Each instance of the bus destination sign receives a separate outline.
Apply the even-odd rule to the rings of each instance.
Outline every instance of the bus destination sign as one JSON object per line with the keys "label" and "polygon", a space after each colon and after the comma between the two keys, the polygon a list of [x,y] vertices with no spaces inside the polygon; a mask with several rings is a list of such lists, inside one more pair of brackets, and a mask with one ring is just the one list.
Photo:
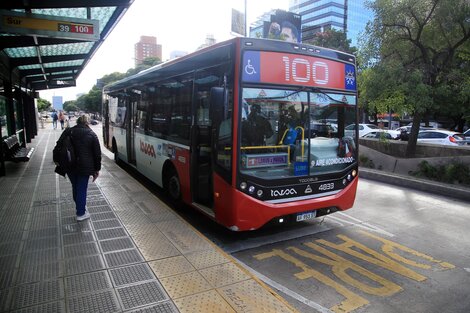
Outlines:
{"label": "bus destination sign", "polygon": [[36,35],[41,36],[83,40],[90,41],[94,41],[98,40],[100,36],[99,31],[99,20],[94,20],[84,19],[37,14],[0,10],[0,32],[4,32],[31,35]]}
{"label": "bus destination sign", "polygon": [[313,56],[285,53],[261,51],[245,51],[243,57],[242,80],[246,82],[266,83],[309,86],[355,91],[356,89],[356,74],[354,65],[328,59]]}

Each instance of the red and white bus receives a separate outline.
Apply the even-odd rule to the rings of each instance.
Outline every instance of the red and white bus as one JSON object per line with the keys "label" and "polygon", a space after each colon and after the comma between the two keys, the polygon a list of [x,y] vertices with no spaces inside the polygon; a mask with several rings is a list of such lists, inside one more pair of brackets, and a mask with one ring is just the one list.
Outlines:
{"label": "red and white bus", "polygon": [[158,185],[165,188],[171,198],[183,201],[200,210],[219,223],[234,231],[254,230],[269,222],[303,221],[353,207],[356,192],[358,167],[357,134],[345,134],[345,126],[358,123],[355,56],[340,52],[307,45],[270,40],[246,38],[235,38],[156,66],[105,87],[103,105],[105,143],[114,153],[116,159],[129,164]]}

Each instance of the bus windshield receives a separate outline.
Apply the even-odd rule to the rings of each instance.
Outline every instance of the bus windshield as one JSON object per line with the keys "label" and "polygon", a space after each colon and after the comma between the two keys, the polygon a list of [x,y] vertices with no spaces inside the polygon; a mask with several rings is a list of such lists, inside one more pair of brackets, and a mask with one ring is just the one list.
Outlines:
{"label": "bus windshield", "polygon": [[357,160],[356,143],[353,137],[345,135],[344,129],[346,125],[356,123],[356,94],[334,93],[313,90],[297,91],[278,89],[256,88],[244,88],[241,112],[241,148],[240,169],[243,174],[263,178],[283,178],[297,176],[316,175],[340,171],[346,168]]}

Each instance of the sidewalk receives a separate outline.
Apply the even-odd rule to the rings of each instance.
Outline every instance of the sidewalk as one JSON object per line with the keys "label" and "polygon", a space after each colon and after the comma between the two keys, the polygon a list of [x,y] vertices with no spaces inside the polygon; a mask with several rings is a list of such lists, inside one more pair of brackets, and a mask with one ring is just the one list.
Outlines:
{"label": "sidewalk", "polygon": [[104,155],[102,172],[96,183],[89,183],[88,206],[92,219],[82,222],[76,222],[70,183],[53,172],[52,151],[61,130],[41,129],[38,136],[29,146],[37,148],[28,163],[7,163],[7,176],[0,178],[0,312],[244,312],[291,312],[295,311],[278,295],[238,265],[235,260],[215,246],[176,214],[162,202],[108,158]]}

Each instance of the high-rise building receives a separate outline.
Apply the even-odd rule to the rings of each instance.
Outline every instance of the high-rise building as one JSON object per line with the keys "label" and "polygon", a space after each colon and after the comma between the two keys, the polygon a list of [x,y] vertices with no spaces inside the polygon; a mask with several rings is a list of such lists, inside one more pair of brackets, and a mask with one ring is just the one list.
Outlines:
{"label": "high-rise building", "polygon": [[289,5],[289,11],[302,15],[302,39],[307,40],[312,38],[316,32],[321,32],[330,29],[345,31],[348,39],[351,39],[353,46],[357,46],[358,38],[361,32],[363,32],[368,21],[373,20],[373,13],[365,7],[365,0],[290,0]]}
{"label": "high-rise building", "polygon": [[143,63],[143,60],[148,57],[156,57],[162,60],[162,46],[159,44],[157,44],[157,38],[153,36],[141,36],[139,42],[135,44],[135,64],[136,66]]}

